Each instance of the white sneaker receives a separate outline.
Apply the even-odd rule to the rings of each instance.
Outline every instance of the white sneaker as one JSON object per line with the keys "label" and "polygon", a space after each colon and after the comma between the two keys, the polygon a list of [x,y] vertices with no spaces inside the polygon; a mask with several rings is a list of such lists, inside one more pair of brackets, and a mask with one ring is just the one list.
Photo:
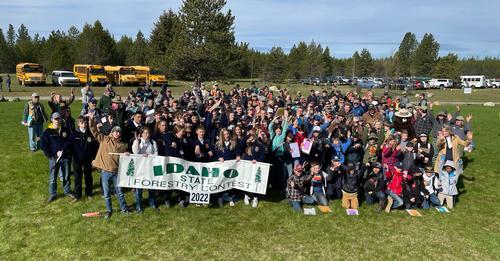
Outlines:
{"label": "white sneaker", "polygon": [[258,200],[257,197],[254,197],[252,201],[252,207],[255,208],[256,208],[258,204]]}
{"label": "white sneaker", "polygon": [[233,200],[231,200],[230,199],[229,204],[232,208],[233,206],[234,208],[235,204]]}
{"label": "white sneaker", "polygon": [[245,194],[244,199],[244,203],[245,205],[249,205],[250,203],[250,197],[249,196]]}

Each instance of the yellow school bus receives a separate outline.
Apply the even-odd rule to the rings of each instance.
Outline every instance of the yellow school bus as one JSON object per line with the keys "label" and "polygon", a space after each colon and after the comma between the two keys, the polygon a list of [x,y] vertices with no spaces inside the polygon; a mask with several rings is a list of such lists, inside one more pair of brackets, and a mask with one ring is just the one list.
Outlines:
{"label": "yellow school bus", "polygon": [[46,77],[44,73],[44,69],[42,65],[34,63],[21,63],[16,65],[16,77],[19,83],[20,84],[24,86],[37,84],[40,85],[45,85],[46,83]]}
{"label": "yellow school bus", "polygon": [[136,77],[137,77],[138,84],[143,85],[147,83],[148,85],[149,83],[149,79],[150,67],[148,66],[130,66],[134,69]]}
{"label": "yellow school bus", "polygon": [[149,84],[152,86],[160,86],[168,83],[167,80],[167,76],[162,72],[158,70],[152,69],[154,70],[150,70],[149,75]]}
{"label": "yellow school bus", "polygon": [[104,68],[104,66],[100,65],[75,64],[73,68],[73,71],[75,75],[79,80],[80,84],[85,84],[89,83],[94,86],[96,85],[100,85],[105,86],[108,82]]}
{"label": "yellow school bus", "polygon": [[134,68],[130,66],[105,66],[105,69],[106,75],[108,79],[111,84],[120,86],[129,85],[137,85],[138,83],[137,77],[135,74]]}

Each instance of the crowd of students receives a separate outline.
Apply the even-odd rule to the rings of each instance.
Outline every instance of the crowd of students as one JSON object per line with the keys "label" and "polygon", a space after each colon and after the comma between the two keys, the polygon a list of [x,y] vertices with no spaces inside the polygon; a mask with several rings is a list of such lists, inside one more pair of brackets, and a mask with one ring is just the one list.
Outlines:
{"label": "crowd of students", "polygon": [[[226,92],[216,84],[210,87],[203,85],[187,90],[179,97],[172,96],[171,89],[152,90],[148,85],[129,92],[126,97],[119,96],[111,86],[106,87],[103,95],[98,100],[90,86],[82,88],[82,108],[69,110],[75,94],[65,101],[56,93],[49,102],[50,118],[46,113],[44,106],[40,103],[38,94],[34,93],[24,109],[23,124],[28,127],[30,151],[42,149],[49,161],[49,202],[55,201],[57,178],[62,180],[65,195],[75,200],[93,196],[92,168],[101,170],[101,188],[106,204],[106,218],[112,214],[111,194],[115,193],[119,200],[121,213],[130,213],[125,200],[124,191],[116,185],[119,156],[110,153],[128,153],[177,157],[196,162],[205,162],[231,160],[243,160],[272,163],[268,187],[288,200],[294,210],[301,211],[304,204],[328,205],[337,199],[344,208],[358,208],[361,200],[369,204],[378,203],[377,211],[405,208],[427,208],[444,205],[453,209],[455,198],[458,194],[457,181],[463,170],[463,151],[472,151],[471,115],[462,117],[458,106],[453,115],[443,111],[433,112],[433,105],[422,93],[417,102],[411,103],[408,96],[392,97],[387,93],[377,98],[370,90],[363,94],[352,91],[344,93],[334,87],[327,90],[311,90],[309,95],[293,94],[286,90],[271,90],[267,87],[259,88],[253,84],[245,89],[238,85]],[[148,200],[151,208],[158,211],[160,205],[186,207],[190,200],[186,192],[148,190]],[[238,197],[246,204],[258,207],[258,195],[229,192],[213,195],[214,205],[222,207],[226,201],[233,207]],[[142,189],[134,189],[136,212],[143,213]],[[82,178],[85,182],[85,189],[82,193]],[[70,180],[72,175],[74,184],[72,191]],[[49,124],[43,132],[45,120]]]}

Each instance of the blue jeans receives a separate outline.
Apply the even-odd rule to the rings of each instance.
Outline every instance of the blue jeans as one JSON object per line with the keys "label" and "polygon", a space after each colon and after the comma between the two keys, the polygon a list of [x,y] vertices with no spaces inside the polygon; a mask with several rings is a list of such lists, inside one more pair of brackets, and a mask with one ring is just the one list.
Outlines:
{"label": "blue jeans", "polygon": [[379,191],[375,194],[373,194],[371,195],[367,193],[365,193],[366,202],[368,205],[372,205],[374,202],[376,197],[379,201],[379,204],[384,204],[386,198],[386,194],[384,192],[380,191]]}
{"label": "blue jeans", "polygon": [[399,196],[395,194],[390,190],[387,190],[387,194],[394,200],[392,207],[394,209],[399,207],[403,205],[404,203],[403,199]]}
{"label": "blue jeans", "polygon": [[37,141],[39,137],[41,137],[43,130],[43,125],[33,124],[28,128],[29,143],[29,147],[31,151],[35,151],[38,150],[39,146],[39,141]]}
{"label": "blue jeans", "polygon": [[70,188],[69,165],[68,159],[61,158],[56,165],[56,158],[50,158],[49,161],[49,197],[55,197],[57,194],[57,178],[59,173],[61,174],[63,181],[63,189],[65,195],[71,193]]}
{"label": "blue jeans", "polygon": [[120,207],[122,211],[128,210],[127,209],[124,193],[123,195],[122,188],[117,186],[117,173],[114,173],[102,170],[101,173],[101,179],[103,188],[103,192],[105,201],[106,208],[108,212],[112,212],[111,189],[110,184],[111,182],[113,186],[119,201]]}
{"label": "blue jeans", "polygon": [[301,201],[297,201],[289,200],[290,205],[291,205],[293,210],[297,212],[302,212],[302,210]]}
{"label": "blue jeans", "polygon": [[316,192],[311,196],[308,195],[304,196],[303,201],[306,204],[312,204],[316,203],[321,206],[326,206],[328,205],[328,201],[324,193],[320,192]]}
{"label": "blue jeans", "polygon": [[[135,193],[136,209],[138,210],[142,210],[141,203],[142,199],[142,195],[143,189],[136,189]],[[156,208],[156,191],[150,189],[146,191],[148,191],[148,195],[149,203],[150,207],[155,208]]]}
{"label": "blue jeans", "polygon": [[425,209],[429,209],[432,206],[441,206],[440,202],[436,194],[434,193],[433,193],[429,195],[429,198],[424,199],[422,207]]}

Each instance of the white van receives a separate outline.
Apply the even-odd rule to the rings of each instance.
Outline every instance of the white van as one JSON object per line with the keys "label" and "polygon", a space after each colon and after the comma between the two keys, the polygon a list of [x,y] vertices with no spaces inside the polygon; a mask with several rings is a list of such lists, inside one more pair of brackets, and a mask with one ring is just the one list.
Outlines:
{"label": "white van", "polygon": [[485,87],[486,85],[486,77],[483,75],[478,75],[474,76],[460,76],[461,82],[461,86],[464,87],[478,88]]}
{"label": "white van", "polygon": [[429,82],[430,89],[431,88],[449,88],[453,87],[453,82],[449,79],[431,79]]}
{"label": "white van", "polygon": [[53,71],[52,74],[52,81],[53,85],[66,86],[77,86],[80,84],[78,78],[77,79],[73,73],[74,72],[66,71]]}

